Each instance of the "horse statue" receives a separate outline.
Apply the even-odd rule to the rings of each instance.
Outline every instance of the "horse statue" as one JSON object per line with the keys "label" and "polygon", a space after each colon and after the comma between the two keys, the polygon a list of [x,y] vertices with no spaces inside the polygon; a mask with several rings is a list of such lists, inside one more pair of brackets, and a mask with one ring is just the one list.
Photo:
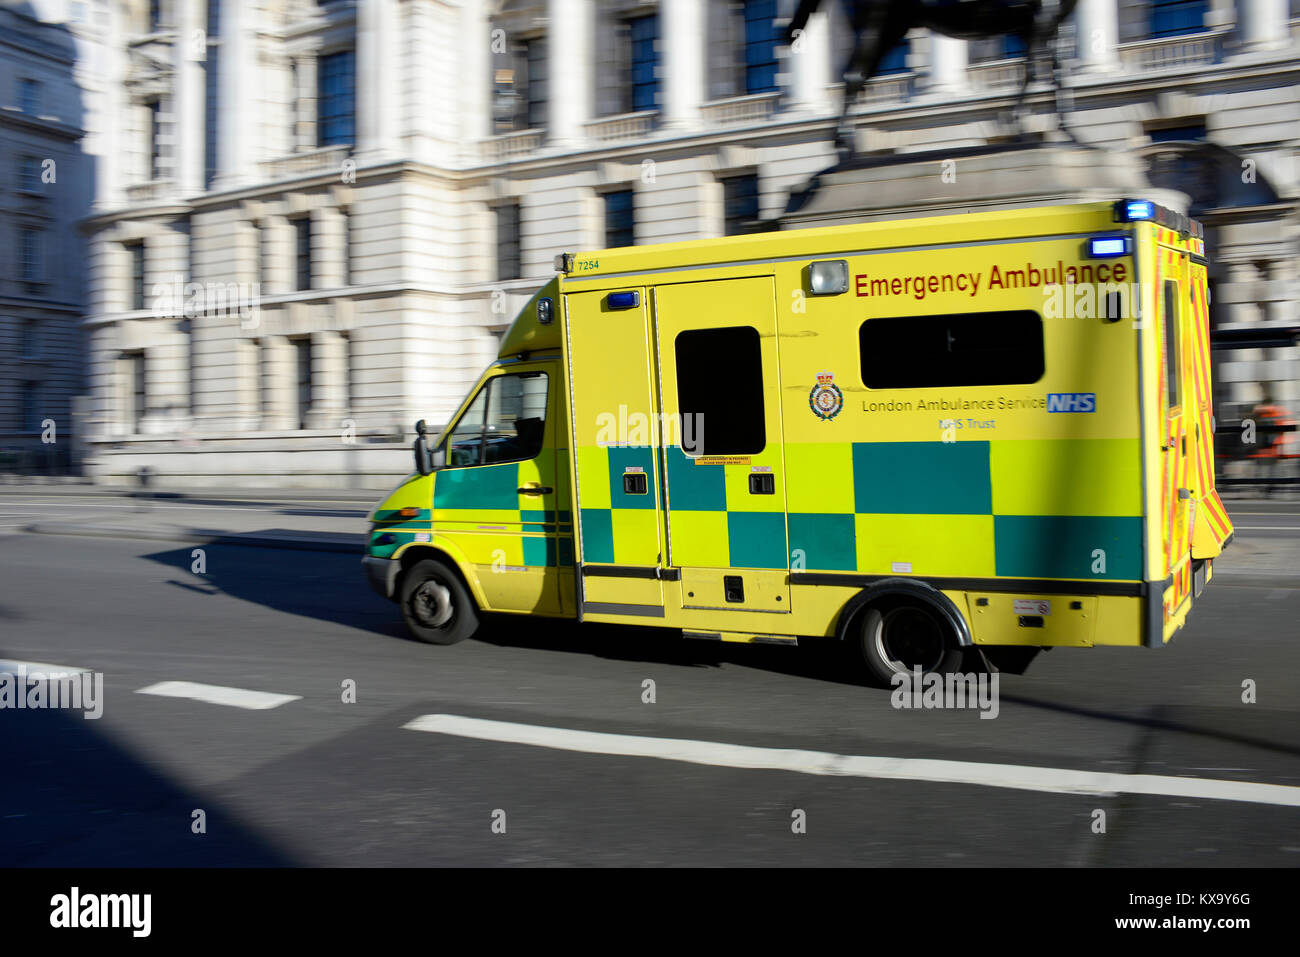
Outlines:
{"label": "horse statue", "polygon": [[[1018,36],[1025,47],[1026,67],[1013,112],[1018,119],[1022,112],[1029,84],[1035,76],[1037,62],[1044,52],[1050,53],[1053,81],[1059,94],[1060,67],[1054,41],[1062,23],[1073,11],[1079,0],[840,0],[855,35],[853,49],[843,69],[844,98],[836,133],[836,146],[843,155],[852,152],[845,127],[849,108],[870,79],[876,75],[885,56],[914,28],[926,28],[949,37],[970,40],[1007,35]],[[821,0],[800,0],[782,41],[787,45],[792,44],[821,4]]]}

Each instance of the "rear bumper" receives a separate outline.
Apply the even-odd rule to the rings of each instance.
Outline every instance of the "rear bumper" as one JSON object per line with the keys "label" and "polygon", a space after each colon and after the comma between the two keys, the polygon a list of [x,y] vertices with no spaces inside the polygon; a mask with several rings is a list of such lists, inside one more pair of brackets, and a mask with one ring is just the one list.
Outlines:
{"label": "rear bumper", "polygon": [[400,561],[366,556],[361,561],[370,585],[379,595],[390,600],[395,598],[395,589],[396,581],[400,568]]}

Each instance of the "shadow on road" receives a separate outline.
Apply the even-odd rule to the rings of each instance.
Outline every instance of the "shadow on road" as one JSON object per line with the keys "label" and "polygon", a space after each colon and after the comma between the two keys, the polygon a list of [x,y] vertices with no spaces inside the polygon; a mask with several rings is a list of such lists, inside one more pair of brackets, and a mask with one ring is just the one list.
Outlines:
{"label": "shadow on road", "polygon": [[[133,866],[294,866],[296,862],[219,805],[210,794],[201,797],[151,769],[99,731],[98,721],[85,719],[78,711],[6,709],[0,713],[0,733],[5,741],[5,772],[0,777],[0,860],[8,866],[74,867]],[[206,813],[206,834],[192,834],[192,812],[200,808]]]}

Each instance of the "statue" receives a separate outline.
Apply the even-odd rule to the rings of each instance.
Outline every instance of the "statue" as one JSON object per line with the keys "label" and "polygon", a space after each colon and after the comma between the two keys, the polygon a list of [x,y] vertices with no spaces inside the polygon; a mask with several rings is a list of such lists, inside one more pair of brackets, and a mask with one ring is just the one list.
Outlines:
{"label": "statue", "polygon": [[[844,155],[853,152],[845,128],[849,108],[869,80],[876,75],[886,54],[898,44],[912,28],[926,28],[950,37],[969,40],[1006,35],[1018,36],[1025,46],[1026,68],[1014,111],[1019,118],[1039,58],[1045,51],[1051,55],[1053,81],[1059,91],[1059,63],[1053,42],[1061,24],[1073,12],[1078,0],[840,0],[856,37],[852,52],[843,69],[844,98],[836,133],[836,147]],[[800,0],[782,41],[790,45],[821,4],[821,0]]]}

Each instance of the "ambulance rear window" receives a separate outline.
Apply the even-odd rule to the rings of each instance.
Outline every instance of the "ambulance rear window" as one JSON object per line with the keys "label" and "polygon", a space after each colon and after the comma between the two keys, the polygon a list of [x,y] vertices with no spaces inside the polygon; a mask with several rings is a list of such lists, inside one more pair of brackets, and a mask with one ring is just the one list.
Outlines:
{"label": "ambulance rear window", "polygon": [[1045,372],[1042,320],[1038,313],[1028,310],[939,315],[873,318],[862,323],[859,334],[862,381],[868,388],[879,389],[1024,384],[1038,381]]}

